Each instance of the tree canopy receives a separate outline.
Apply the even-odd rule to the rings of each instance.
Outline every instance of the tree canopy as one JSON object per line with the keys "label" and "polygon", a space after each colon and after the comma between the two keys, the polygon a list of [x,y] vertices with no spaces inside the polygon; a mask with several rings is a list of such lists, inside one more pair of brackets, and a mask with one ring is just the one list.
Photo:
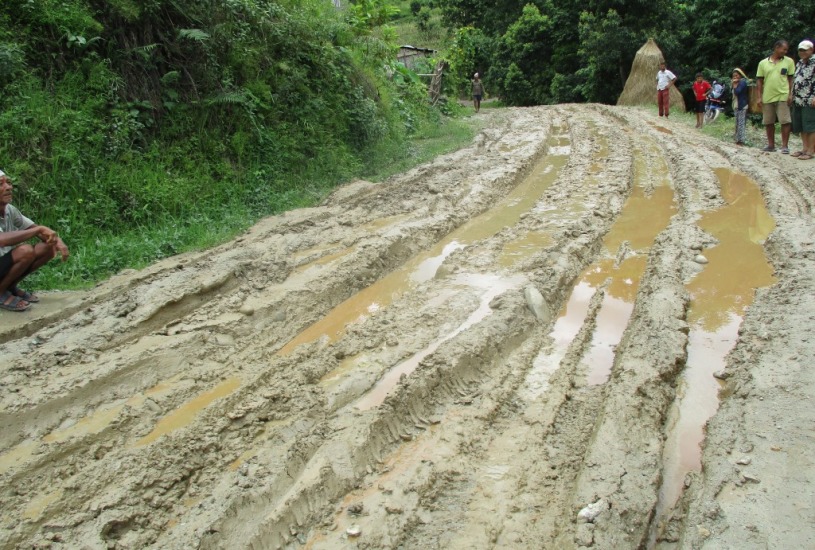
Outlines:
{"label": "tree canopy", "polygon": [[[636,52],[650,38],[656,39],[671,68],[685,87],[689,87],[694,75],[701,70],[709,76],[728,75],[737,65],[752,75],[760,59],[768,54],[775,39],[786,39],[794,46],[800,40],[815,34],[815,3],[791,4],[777,0],[691,0],[680,2],[669,0],[610,0],[566,1],[536,0],[526,3],[515,0],[501,0],[488,4],[465,0],[438,0],[447,23],[452,29],[471,28],[467,37],[482,36],[480,41],[456,41],[458,59],[479,59],[478,67],[455,65],[462,73],[456,77],[464,92],[464,74],[479,70],[484,74],[486,87],[513,105],[582,101],[614,103],[623,88]],[[472,53],[465,51],[476,45],[479,51]]]}

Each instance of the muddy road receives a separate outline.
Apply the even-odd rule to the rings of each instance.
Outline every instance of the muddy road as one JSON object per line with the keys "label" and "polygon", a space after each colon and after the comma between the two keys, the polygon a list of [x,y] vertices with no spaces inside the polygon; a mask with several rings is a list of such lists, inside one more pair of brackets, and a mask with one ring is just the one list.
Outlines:
{"label": "muddy road", "polygon": [[338,189],[323,205],[267,219],[234,241],[209,251],[175,257],[138,272],[125,272],[84,294],[46,294],[27,314],[0,314],[0,477],[0,548],[311,548],[815,548],[814,425],[815,170],[805,162],[713,141],[677,121],[664,122],[642,110],[581,105],[484,112],[486,127],[469,147],[379,184],[357,181]]}

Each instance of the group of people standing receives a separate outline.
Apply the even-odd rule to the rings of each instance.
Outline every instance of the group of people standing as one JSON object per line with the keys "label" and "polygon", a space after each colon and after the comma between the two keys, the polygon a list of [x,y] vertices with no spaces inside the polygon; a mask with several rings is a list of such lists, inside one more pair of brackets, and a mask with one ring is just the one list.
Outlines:
{"label": "group of people standing", "polygon": [[[774,44],[772,53],[760,62],[756,73],[758,102],[766,132],[767,144],[762,150],[766,152],[775,152],[775,127],[778,122],[781,129],[781,153],[789,154],[789,133],[801,133],[802,149],[791,155],[801,160],[815,159],[815,62],[813,58],[813,42],[807,38],[798,44],[798,64],[788,57],[789,43],[782,39]],[[745,72],[740,68],[735,68],[731,75],[731,88],[733,96],[733,108],[736,122],[734,140],[737,145],[744,145],[746,138],[746,120],[749,103],[749,82]],[[671,86],[675,84],[676,77],[662,60],[656,77],[658,113],[660,117],[669,117],[669,93]],[[713,87],[698,72],[693,87],[696,104],[697,128],[701,128],[707,98],[713,91]]]}
{"label": "group of people standing", "polygon": [[812,59],[814,45],[810,39],[804,39],[798,45],[798,54],[799,60],[796,65],[788,55],[789,45],[787,41],[779,40],[774,45],[772,54],[759,63],[757,74],[757,86],[767,138],[767,144],[763,150],[767,152],[775,152],[775,123],[779,123],[781,127],[781,153],[790,154],[788,144],[790,132],[801,133],[802,149],[791,155],[801,160],[810,160],[815,157],[815,63]]}

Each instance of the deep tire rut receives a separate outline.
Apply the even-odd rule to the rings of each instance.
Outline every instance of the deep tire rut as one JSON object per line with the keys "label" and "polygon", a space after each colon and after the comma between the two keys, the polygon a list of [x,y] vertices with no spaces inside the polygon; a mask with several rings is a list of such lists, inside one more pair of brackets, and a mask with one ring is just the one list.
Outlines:
{"label": "deep tire rut", "polygon": [[[666,458],[672,408],[681,400],[699,303],[692,285],[707,268],[701,256],[721,243],[703,224],[732,201],[722,174],[737,173],[755,180],[778,226],[767,249],[782,286],[815,258],[793,235],[812,232],[813,189],[784,158],[770,171],[757,152],[701,141],[686,127],[665,124],[636,109],[573,105],[496,111],[471,146],[379,184],[357,181],[338,189],[323,205],[267,219],[235,241],[203,253],[187,254],[105,282],[77,307],[2,333],[0,471],[4,487],[0,547],[173,548],[641,548],[701,545],[698,525],[707,520],[728,466],[721,454],[711,453],[711,470],[676,503],[665,502],[666,484],[677,475]],[[757,344],[740,337],[726,363],[735,373],[728,391],[743,398],[752,381],[744,372]],[[749,437],[724,426],[711,437],[721,445],[736,445]],[[767,312],[784,297],[774,290],[761,291],[755,308]],[[754,335],[764,321],[746,315],[739,333]],[[728,524],[717,515],[708,529],[714,539]],[[723,414],[743,418],[746,411],[725,404]],[[815,309],[809,302],[798,304],[804,317]]]}

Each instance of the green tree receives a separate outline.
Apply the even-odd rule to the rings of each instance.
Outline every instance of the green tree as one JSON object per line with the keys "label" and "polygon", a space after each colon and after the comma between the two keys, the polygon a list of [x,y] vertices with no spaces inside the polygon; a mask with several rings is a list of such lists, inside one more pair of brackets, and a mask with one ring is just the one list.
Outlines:
{"label": "green tree", "polygon": [[553,52],[553,36],[554,22],[549,16],[541,13],[538,7],[528,3],[523,9],[522,15],[510,26],[497,42],[495,55],[488,73],[489,79],[508,103],[515,105],[530,105],[551,102],[550,84],[555,73],[549,62]]}

